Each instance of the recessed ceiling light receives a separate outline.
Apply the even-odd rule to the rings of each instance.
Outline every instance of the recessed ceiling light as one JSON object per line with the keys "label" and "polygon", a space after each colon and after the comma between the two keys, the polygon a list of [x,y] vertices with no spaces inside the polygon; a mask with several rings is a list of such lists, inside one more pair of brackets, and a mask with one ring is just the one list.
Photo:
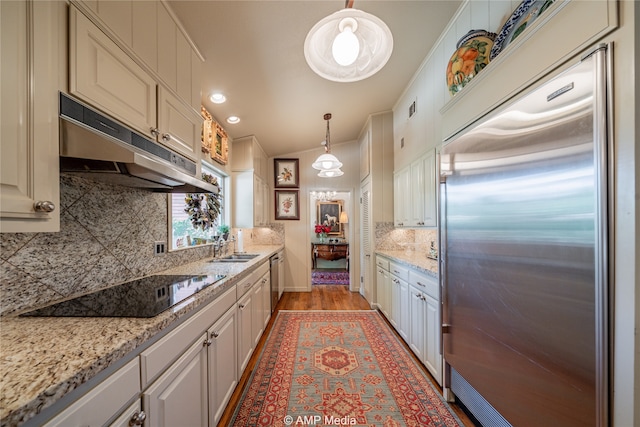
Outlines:
{"label": "recessed ceiling light", "polygon": [[240,119],[239,117],[235,116],[230,116],[227,118],[227,122],[231,124],[234,124],[239,123]]}
{"label": "recessed ceiling light", "polygon": [[221,93],[213,93],[210,97],[210,99],[213,103],[220,104],[225,102],[226,101],[226,97]]}

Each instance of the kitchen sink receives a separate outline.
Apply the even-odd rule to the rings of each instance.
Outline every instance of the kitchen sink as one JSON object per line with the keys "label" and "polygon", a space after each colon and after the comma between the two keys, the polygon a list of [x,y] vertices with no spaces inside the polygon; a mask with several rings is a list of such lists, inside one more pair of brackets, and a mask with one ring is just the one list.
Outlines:
{"label": "kitchen sink", "polygon": [[210,261],[212,262],[247,262],[259,256],[258,254],[231,254],[233,255],[229,255],[219,258],[215,258]]}

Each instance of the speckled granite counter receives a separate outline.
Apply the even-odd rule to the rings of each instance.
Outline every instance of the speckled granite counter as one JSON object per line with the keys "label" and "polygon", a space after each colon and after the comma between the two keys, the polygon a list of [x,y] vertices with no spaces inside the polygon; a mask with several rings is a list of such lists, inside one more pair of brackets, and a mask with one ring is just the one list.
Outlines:
{"label": "speckled granite counter", "polygon": [[164,335],[181,321],[232,287],[251,270],[282,248],[282,245],[248,246],[245,251],[261,255],[247,263],[213,263],[204,260],[163,271],[156,274],[226,274],[227,278],[205,289],[159,315],[152,318],[82,318],[30,317],[24,318],[8,316],[0,318],[0,425],[5,426],[17,426],[32,418],[64,396],[91,379],[103,370],[125,358],[129,360],[159,337]]}
{"label": "speckled granite counter", "polygon": [[416,269],[425,273],[433,277],[438,278],[438,261],[426,257],[424,253],[416,251],[404,251],[379,250],[375,253],[384,256],[392,260]]}

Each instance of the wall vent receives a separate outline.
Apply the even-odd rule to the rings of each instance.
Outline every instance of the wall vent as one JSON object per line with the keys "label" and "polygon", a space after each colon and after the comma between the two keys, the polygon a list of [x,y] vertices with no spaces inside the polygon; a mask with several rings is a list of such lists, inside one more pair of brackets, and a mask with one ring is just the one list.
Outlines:
{"label": "wall vent", "polygon": [[416,101],[414,101],[409,107],[409,118],[411,118],[416,112]]}

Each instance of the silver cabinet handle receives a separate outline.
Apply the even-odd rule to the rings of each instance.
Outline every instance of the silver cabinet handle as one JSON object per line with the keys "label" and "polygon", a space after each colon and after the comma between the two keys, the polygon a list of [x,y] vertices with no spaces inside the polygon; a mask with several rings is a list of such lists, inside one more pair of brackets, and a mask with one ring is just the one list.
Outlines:
{"label": "silver cabinet handle", "polygon": [[211,337],[214,338],[215,338],[219,337],[219,333],[214,331],[214,332],[211,333]]}
{"label": "silver cabinet handle", "polygon": [[422,287],[426,287],[425,285],[418,281],[417,280],[416,284]]}
{"label": "silver cabinet handle", "polygon": [[169,142],[171,138],[170,134],[166,133],[163,133],[161,137],[162,141],[167,142]]}
{"label": "silver cabinet handle", "polygon": [[160,133],[158,129],[153,127],[151,128],[150,129],[150,133],[155,137],[157,137],[159,134]]}
{"label": "silver cabinet handle", "polygon": [[145,420],[146,420],[146,415],[144,411],[134,413],[128,423],[129,426],[141,426],[143,425]]}
{"label": "silver cabinet handle", "polygon": [[212,343],[213,342],[209,339],[205,339],[204,343],[203,341],[203,346],[206,347],[211,345]]}
{"label": "silver cabinet handle", "polygon": [[47,212],[47,213],[51,212],[55,210],[55,204],[50,201],[39,201],[34,203],[34,210],[37,212]]}
{"label": "silver cabinet handle", "polygon": [[245,304],[240,304],[239,307],[240,309],[244,309],[245,308]]}

